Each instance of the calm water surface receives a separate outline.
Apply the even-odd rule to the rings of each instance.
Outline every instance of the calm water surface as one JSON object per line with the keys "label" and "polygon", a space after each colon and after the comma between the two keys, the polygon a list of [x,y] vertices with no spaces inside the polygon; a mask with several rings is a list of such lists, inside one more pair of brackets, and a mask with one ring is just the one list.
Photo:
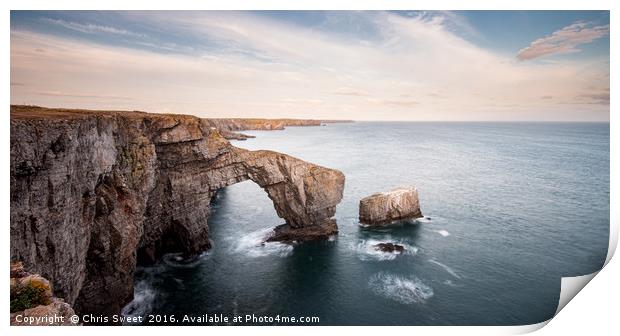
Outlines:
{"label": "calm water surface", "polygon": [[[506,325],[538,323],[553,316],[559,297],[561,277],[586,274],[600,269],[606,257],[609,231],[609,123],[372,123],[358,122],[317,127],[291,127],[284,131],[253,131],[257,138],[232,143],[243,148],[276,150],[325,166],[341,170],[346,176],[344,197],[335,214],[341,233],[331,241],[305,243],[292,246],[277,243],[259,244],[270,228],[282,223],[265,192],[250,180],[228,187],[218,193],[209,223],[214,248],[191,264],[178,264],[170,254],[154,267],[141,267],[136,274],[135,300],[124,309],[125,313],[135,315],[153,314],[198,315],[204,314],[290,316],[317,316],[324,325]],[[377,191],[388,190],[402,185],[417,185],[423,214],[431,218],[378,229],[366,229],[357,225],[358,200]],[[401,255],[374,252],[373,243],[390,241],[404,245],[408,252]]]}

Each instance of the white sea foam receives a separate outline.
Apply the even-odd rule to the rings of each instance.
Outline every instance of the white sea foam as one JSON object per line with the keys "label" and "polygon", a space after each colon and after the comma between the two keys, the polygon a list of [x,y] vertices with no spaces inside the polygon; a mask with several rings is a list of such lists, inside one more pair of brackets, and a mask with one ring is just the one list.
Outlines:
{"label": "white sea foam", "polygon": [[444,237],[446,237],[450,235],[450,234],[447,230],[443,230],[443,229],[441,230],[435,231]]}
{"label": "white sea foam", "polygon": [[422,222],[417,219],[404,219],[392,221],[392,222],[387,224],[381,225],[367,224],[359,222],[359,219],[354,220],[360,227],[365,228],[370,228],[374,231],[388,231],[392,228],[400,226],[413,225],[420,224],[418,223]]}
{"label": "white sea foam", "polygon": [[415,255],[419,249],[417,247],[405,243],[399,242],[392,242],[392,243],[400,245],[404,247],[405,251],[401,252],[384,252],[377,249],[376,245],[380,243],[389,242],[391,241],[389,239],[385,240],[379,240],[370,239],[366,240],[361,240],[356,244],[352,244],[352,248],[357,252],[358,257],[362,260],[394,260],[398,256],[402,254]]}
{"label": "white sea foam", "polygon": [[413,221],[415,222],[420,223],[430,223],[432,222],[432,218],[430,217],[422,217],[421,218],[417,218]]}
{"label": "white sea foam", "polygon": [[173,253],[165,254],[162,258],[162,260],[166,265],[177,268],[191,268],[195,267],[201,263],[209,257],[209,253],[210,252],[206,251],[198,255],[188,258],[184,258],[181,253]]}
{"label": "white sea foam", "polygon": [[254,205],[250,205],[252,206],[247,207],[251,210],[257,213],[262,212],[263,210],[263,208],[259,206]]}
{"label": "white sea foam", "polygon": [[[137,282],[134,286],[134,296],[133,300],[122,309],[121,314],[128,317],[136,317],[140,316],[144,317],[152,311],[157,295],[155,289],[152,288],[147,280]],[[133,323],[126,322],[125,325],[130,325]]]}
{"label": "white sea foam", "polygon": [[235,253],[242,253],[253,258],[271,255],[276,255],[282,257],[286,257],[292,254],[293,250],[293,245],[276,242],[265,242],[274,231],[270,228],[261,230],[254,231],[239,238],[234,249]]}
{"label": "white sea foam", "polygon": [[374,293],[383,297],[400,302],[404,304],[420,303],[424,303],[434,295],[433,289],[414,276],[406,277],[385,272],[379,272],[371,277],[369,281],[369,286]]}
{"label": "white sea foam", "polygon": [[430,259],[429,262],[433,263],[441,267],[442,268],[451,275],[456,278],[459,279],[461,278],[455,271],[448,266],[433,259]]}

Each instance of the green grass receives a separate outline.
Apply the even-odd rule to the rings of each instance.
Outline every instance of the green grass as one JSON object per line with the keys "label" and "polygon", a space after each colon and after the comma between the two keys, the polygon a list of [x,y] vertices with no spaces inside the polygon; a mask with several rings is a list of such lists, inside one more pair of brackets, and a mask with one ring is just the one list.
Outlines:
{"label": "green grass", "polygon": [[35,307],[41,305],[49,304],[49,299],[45,296],[46,288],[37,283],[29,282],[27,284],[11,286],[10,299],[10,312],[12,313]]}

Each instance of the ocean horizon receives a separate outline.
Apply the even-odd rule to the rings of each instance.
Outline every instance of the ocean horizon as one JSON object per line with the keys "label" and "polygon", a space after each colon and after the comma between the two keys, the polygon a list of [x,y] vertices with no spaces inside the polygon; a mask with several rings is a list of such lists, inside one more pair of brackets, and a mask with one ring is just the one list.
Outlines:
{"label": "ocean horizon", "polygon": [[[175,255],[167,255],[155,266],[139,267],[136,274],[135,300],[123,309],[126,315],[155,314],[194,314],[198,306],[208,314],[252,314],[319,317],[321,325],[521,325],[541,322],[553,317],[558,304],[561,277],[588,274],[601,268],[606,257],[609,234],[609,123],[401,122],[355,122],[330,124],[324,127],[289,127],[282,131],[244,131],[257,138],[231,142],[236,146],[253,150],[266,149],[281,152],[321,165],[341,170],[346,176],[344,197],[336,212],[339,234],[328,241],[291,244],[262,242],[273,227],[282,223],[266,193],[253,182],[247,181],[224,188],[216,196],[208,222],[213,248],[192,262],[178,262]],[[404,185],[418,188],[423,218],[375,228],[361,226],[357,217],[358,202],[362,197]],[[403,254],[383,253],[373,247],[379,242],[393,242],[406,247]]]}

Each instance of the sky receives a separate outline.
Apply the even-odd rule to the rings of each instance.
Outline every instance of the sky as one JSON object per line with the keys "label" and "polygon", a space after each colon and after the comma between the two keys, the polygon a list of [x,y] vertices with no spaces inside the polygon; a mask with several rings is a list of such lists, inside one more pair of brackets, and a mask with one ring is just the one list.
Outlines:
{"label": "sky", "polygon": [[599,11],[205,11],[11,11],[11,103],[56,107],[125,110],[191,114],[204,117],[306,118],[323,119],[441,121],[609,121],[610,90],[609,11]]}

